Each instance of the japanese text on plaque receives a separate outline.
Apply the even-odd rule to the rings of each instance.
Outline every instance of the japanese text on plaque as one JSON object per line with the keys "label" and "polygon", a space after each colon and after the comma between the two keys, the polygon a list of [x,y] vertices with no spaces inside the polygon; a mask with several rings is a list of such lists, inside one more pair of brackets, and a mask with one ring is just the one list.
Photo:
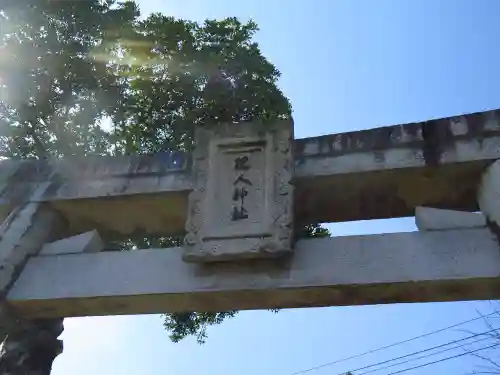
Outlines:
{"label": "japanese text on plaque", "polygon": [[233,183],[234,187],[232,199],[234,203],[231,214],[231,219],[234,221],[246,219],[248,218],[248,212],[244,205],[245,201],[245,197],[249,194],[247,187],[252,185],[252,183],[249,179],[245,177],[245,171],[250,170],[249,160],[248,156],[237,157],[234,161],[234,169],[238,172],[238,176]]}

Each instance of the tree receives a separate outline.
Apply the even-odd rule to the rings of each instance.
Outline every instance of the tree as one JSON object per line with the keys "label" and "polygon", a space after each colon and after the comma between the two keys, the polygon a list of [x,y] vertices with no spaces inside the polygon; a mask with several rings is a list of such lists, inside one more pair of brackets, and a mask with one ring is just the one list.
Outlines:
{"label": "tree", "polygon": [[[281,73],[261,54],[258,44],[252,40],[258,26],[253,22],[243,23],[235,18],[206,21],[202,24],[173,18],[157,13],[139,21],[139,9],[133,2],[117,3],[113,0],[71,1],[31,0],[29,4],[4,0],[0,6],[1,25],[0,84],[0,138],[0,153],[7,157],[59,157],[72,155],[152,153],[174,150],[191,150],[194,127],[213,122],[269,121],[291,118],[291,104],[276,85]],[[165,327],[174,343],[192,334],[200,342],[204,342],[207,327],[236,315],[236,311],[214,313],[194,312],[165,314]],[[181,237],[147,237],[128,239],[120,244],[120,248],[168,247],[178,245]],[[313,237],[330,235],[327,230],[316,225],[308,225],[301,231],[300,236]],[[110,130],[102,126],[105,119],[112,125]]]}
{"label": "tree", "polygon": [[209,20],[202,25],[157,14],[153,14],[137,24],[135,40],[126,40],[124,60],[133,61],[132,65],[124,65],[121,74],[129,76],[129,85],[123,110],[114,116],[114,133],[121,142],[123,152],[147,153],[158,152],[168,149],[189,150],[193,141],[192,133],[195,127],[211,122],[238,122],[258,120],[290,119],[292,106],[276,85],[280,73],[261,53],[256,43],[251,40],[258,27],[254,22],[242,23],[233,17],[221,21]]}
{"label": "tree", "polygon": [[[256,43],[251,41],[258,26],[252,22],[244,24],[232,17],[221,21],[209,20],[202,25],[157,14],[153,14],[138,25],[139,38],[128,49],[128,53],[136,58],[139,63],[133,68],[126,67],[126,72],[131,78],[131,91],[122,117],[115,124],[115,131],[124,142],[124,152],[157,152],[167,149],[183,150],[191,148],[193,125],[197,126],[212,122],[239,122],[257,120],[268,121],[291,118],[291,105],[276,85],[280,73],[261,53]],[[195,336],[200,343],[205,342],[207,326],[221,323],[226,319],[236,315],[236,311],[214,313],[202,312],[166,313],[164,327],[171,332],[170,337],[175,343],[187,336]],[[304,228],[303,236],[328,236],[327,230],[316,225]],[[154,246],[173,246],[172,239],[162,239],[161,243],[155,243]],[[167,118],[168,126],[164,126]]]}
{"label": "tree", "polygon": [[0,89],[0,152],[3,157],[55,157],[74,155],[110,153],[110,139],[100,126],[100,120],[116,108],[126,88],[112,70],[109,63],[92,57],[96,53],[110,53],[113,43],[103,43],[105,35],[132,23],[139,13],[133,2],[113,7],[113,1],[60,1],[41,0],[25,2],[3,0],[0,9],[1,34],[0,55],[0,70],[1,74]]}

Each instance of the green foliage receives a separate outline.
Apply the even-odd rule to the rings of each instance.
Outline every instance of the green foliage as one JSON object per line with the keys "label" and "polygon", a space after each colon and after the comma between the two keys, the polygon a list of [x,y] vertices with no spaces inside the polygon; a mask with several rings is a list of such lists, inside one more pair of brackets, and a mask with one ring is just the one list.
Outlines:
{"label": "green foliage", "polygon": [[316,224],[314,225],[306,225],[303,229],[298,235],[299,238],[317,238],[328,237],[331,235],[328,229],[320,226],[321,225]]}
{"label": "green foliage", "polygon": [[204,343],[207,336],[206,334],[208,326],[222,323],[225,319],[234,317],[237,313],[237,311],[229,311],[227,312],[218,312],[214,313],[200,312],[171,313],[165,315],[164,327],[170,332],[170,339],[176,343],[188,336],[195,336],[199,344],[200,343]]}
{"label": "green foliage", "polygon": [[[119,3],[112,0],[34,0],[24,1],[2,0],[0,6],[0,156],[21,158],[74,156],[96,154],[152,153],[167,150],[188,150],[192,147],[194,127],[213,122],[269,121],[290,118],[292,106],[277,86],[280,73],[261,53],[258,45],[252,39],[258,27],[254,22],[241,23],[238,19],[208,20],[201,24],[154,13],[140,21],[138,8],[134,2]],[[195,336],[199,342],[204,342],[207,328],[236,315],[236,311],[211,313],[195,312],[165,314],[165,327],[171,334],[171,339],[176,342],[188,336]],[[179,238],[130,238],[115,245],[117,249],[178,246]],[[309,225],[299,233],[299,237],[320,237],[329,235],[327,230],[317,225]]]}
{"label": "green foliage", "polygon": [[133,40],[125,42],[126,49],[124,60],[133,61],[132,65],[122,65],[121,74],[128,77],[129,86],[122,111],[114,115],[114,132],[122,147],[123,152],[152,153],[168,149],[190,149],[194,127],[211,122],[240,122],[258,119],[265,120],[291,117],[291,108],[289,102],[276,85],[280,72],[262,56],[258,47],[251,39],[258,27],[252,22],[244,24],[232,17],[221,21],[209,20],[202,25],[157,14],[153,14],[137,24],[136,33]]}
{"label": "green foliage", "polygon": [[103,154],[108,152],[110,147],[107,135],[98,124],[104,115],[114,110],[125,88],[109,68],[108,63],[91,57],[93,52],[107,49],[103,42],[104,34],[108,31],[131,23],[138,14],[134,3],[112,7],[113,2],[89,1],[11,1],[3,0],[0,10],[0,70],[1,74],[0,89],[0,151],[2,156],[21,157],[58,157],[64,155]]}

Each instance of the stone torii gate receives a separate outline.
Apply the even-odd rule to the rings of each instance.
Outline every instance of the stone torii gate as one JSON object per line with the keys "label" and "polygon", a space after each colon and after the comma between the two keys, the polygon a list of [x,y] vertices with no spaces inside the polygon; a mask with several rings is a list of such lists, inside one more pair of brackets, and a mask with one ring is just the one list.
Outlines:
{"label": "stone torii gate", "polygon": [[[53,360],[63,349],[59,339],[63,317],[161,313],[169,311],[220,311],[228,309],[254,309],[487,299],[500,298],[500,229],[500,122],[500,111],[491,111],[444,119],[294,140],[292,123],[214,125],[197,128],[195,149],[191,155],[178,152],[143,156],[91,157],[80,159],[3,161],[0,166],[0,215],[4,221],[0,231],[0,307],[1,325],[6,335],[0,355],[0,374],[49,374]],[[295,241],[294,229],[308,223],[333,222],[400,217],[415,216],[419,232],[324,238]],[[136,233],[160,235],[185,234],[183,248],[106,251],[105,242]]]}

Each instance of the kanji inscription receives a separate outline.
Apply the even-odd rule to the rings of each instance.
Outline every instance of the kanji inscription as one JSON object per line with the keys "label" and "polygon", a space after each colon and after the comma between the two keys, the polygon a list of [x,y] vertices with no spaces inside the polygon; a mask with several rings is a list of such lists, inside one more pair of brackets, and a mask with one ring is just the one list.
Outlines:
{"label": "kanji inscription", "polygon": [[[240,220],[248,218],[248,211],[244,208],[245,198],[248,194],[247,186],[251,186],[252,184],[248,178],[244,177],[244,173],[238,173],[238,176],[232,185],[235,185],[233,195],[233,200],[235,203],[232,210],[232,221]],[[237,171],[242,171],[250,169],[250,166],[247,164],[249,159],[248,156],[244,156],[235,158],[235,165],[234,169]]]}
{"label": "kanji inscription", "polygon": [[293,137],[293,126],[291,122],[281,121],[272,124],[250,123],[204,126],[196,130],[196,147],[193,153],[193,162],[194,188],[189,198],[189,215],[186,227],[187,232],[184,243],[184,260],[194,262],[228,261],[240,259],[277,257],[292,251],[293,207],[293,189],[291,183],[293,165],[293,156],[291,148]]}

